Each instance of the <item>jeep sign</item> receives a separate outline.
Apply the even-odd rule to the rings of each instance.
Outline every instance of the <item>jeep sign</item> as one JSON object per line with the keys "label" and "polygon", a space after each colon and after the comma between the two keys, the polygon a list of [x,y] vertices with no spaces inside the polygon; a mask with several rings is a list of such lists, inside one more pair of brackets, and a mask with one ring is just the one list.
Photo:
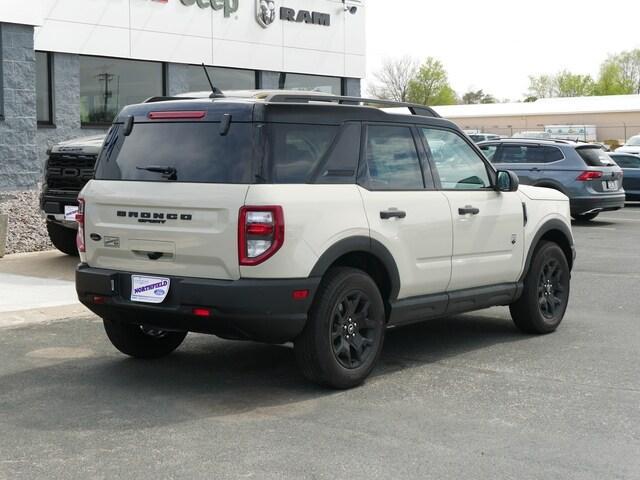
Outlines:
{"label": "jeep sign", "polygon": [[217,11],[224,10],[224,17],[230,17],[231,14],[237,12],[239,5],[239,0],[180,0],[183,5],[187,6],[191,6],[196,4],[202,9],[211,8]]}

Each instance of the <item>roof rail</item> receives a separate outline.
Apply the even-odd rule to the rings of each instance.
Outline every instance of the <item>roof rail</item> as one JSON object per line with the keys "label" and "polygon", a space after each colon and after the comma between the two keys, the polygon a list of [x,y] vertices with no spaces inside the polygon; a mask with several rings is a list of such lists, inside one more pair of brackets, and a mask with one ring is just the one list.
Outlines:
{"label": "roof rail", "polygon": [[306,103],[319,102],[336,103],[340,105],[360,105],[365,106],[369,105],[382,107],[395,108],[406,108],[414,115],[440,118],[440,115],[431,108],[424,105],[386,100],[346,96],[307,94],[275,93],[264,98],[264,102],[297,103]]}

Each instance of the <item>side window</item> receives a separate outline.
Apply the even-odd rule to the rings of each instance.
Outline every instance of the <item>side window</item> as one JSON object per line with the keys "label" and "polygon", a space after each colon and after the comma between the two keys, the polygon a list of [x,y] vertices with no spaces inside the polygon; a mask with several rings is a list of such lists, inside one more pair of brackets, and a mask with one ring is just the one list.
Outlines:
{"label": "side window", "polygon": [[305,183],[331,146],[339,128],[335,126],[284,124],[268,124],[269,149],[271,170],[271,182],[278,184],[292,184]]}
{"label": "side window", "polygon": [[[627,168],[640,168],[640,157],[625,156],[624,159],[624,167]],[[619,165],[622,166],[622,164]]]}
{"label": "side window", "polygon": [[561,150],[555,147],[542,147],[545,152],[544,159],[545,163],[550,163],[562,160],[565,158]]}
{"label": "side window", "polygon": [[498,147],[497,145],[481,145],[480,148],[482,152],[488,160],[494,162],[494,158]]}
{"label": "side window", "polygon": [[412,190],[423,189],[424,185],[420,163],[413,135],[409,127],[381,126],[369,126],[367,132],[367,145],[366,156],[369,180],[369,187],[374,190]]}
{"label": "side window", "polygon": [[495,157],[494,163],[514,163],[512,164],[526,163],[527,151],[527,147],[516,145],[504,144],[500,149],[499,154]]}
{"label": "side window", "polygon": [[450,131],[424,128],[422,131],[431,152],[435,167],[439,175],[442,189],[483,189],[491,186],[486,165],[482,158],[458,135]]}

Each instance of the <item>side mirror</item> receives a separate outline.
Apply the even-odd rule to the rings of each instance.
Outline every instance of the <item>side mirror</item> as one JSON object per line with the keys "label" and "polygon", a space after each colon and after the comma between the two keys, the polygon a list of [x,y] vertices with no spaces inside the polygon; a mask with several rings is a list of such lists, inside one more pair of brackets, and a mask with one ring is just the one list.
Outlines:
{"label": "side mirror", "polygon": [[497,172],[497,181],[496,190],[502,192],[514,192],[518,191],[519,185],[519,178],[514,172],[506,170],[502,170]]}

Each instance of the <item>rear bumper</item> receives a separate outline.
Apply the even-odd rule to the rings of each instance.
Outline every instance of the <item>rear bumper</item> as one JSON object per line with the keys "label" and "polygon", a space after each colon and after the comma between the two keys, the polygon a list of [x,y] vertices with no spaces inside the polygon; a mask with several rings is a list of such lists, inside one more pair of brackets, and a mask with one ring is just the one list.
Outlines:
{"label": "rear bumper", "polygon": [[603,195],[588,197],[579,197],[570,199],[571,214],[576,215],[599,211],[611,211],[620,209],[624,207],[625,199],[625,192],[612,195]]}
{"label": "rear bumper", "polygon": [[52,220],[71,225],[76,222],[70,222],[65,220],[64,215],[64,206],[77,206],[78,204],[77,198],[78,194],[73,192],[62,194],[50,194],[45,186],[40,196],[40,206],[43,216],[49,220]]}
{"label": "rear bumper", "polygon": [[[302,331],[306,323],[308,312],[320,282],[320,278],[273,280],[251,279],[242,279],[235,281],[227,281],[181,277],[171,277],[170,291],[164,302],[158,306],[130,301],[131,283],[131,272],[125,272],[93,268],[81,263],[76,270],[76,289],[81,302],[99,316],[129,323],[142,324],[168,330],[190,331],[217,335],[224,338],[253,340],[270,343],[284,343],[295,339]],[[207,308],[212,312],[210,317],[204,318],[193,314],[194,307]],[[294,301],[292,293],[296,290],[309,290],[308,298]],[[93,297],[105,297],[97,303]]]}

